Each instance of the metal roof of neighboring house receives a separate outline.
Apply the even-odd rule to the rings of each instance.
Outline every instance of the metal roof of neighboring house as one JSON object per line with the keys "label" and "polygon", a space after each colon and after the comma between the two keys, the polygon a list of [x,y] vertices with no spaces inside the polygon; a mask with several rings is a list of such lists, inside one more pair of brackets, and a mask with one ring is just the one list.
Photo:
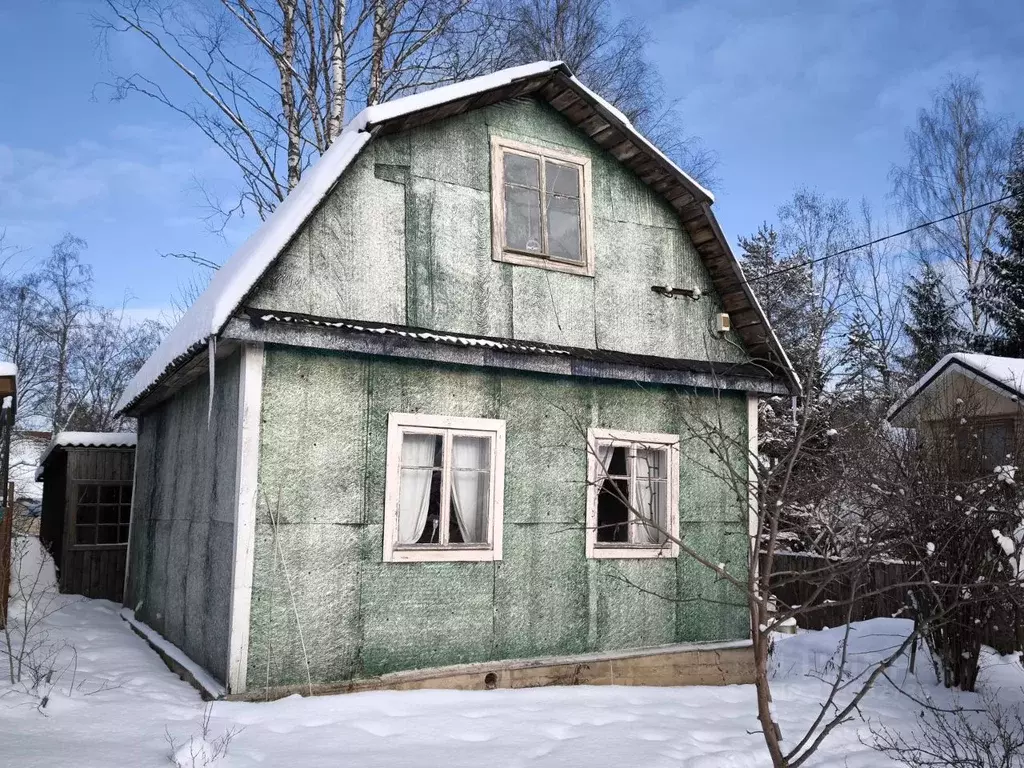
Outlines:
{"label": "metal roof of neighboring house", "polygon": [[525,96],[543,98],[673,205],[704,263],[734,327],[755,359],[771,366],[795,388],[800,382],[758,303],[710,208],[713,196],[641,135],[622,113],[583,85],[562,62],[535,62],[369,107],[358,114],[317,162],[305,171],[300,182],[259,228],[216,273],[210,283],[128,385],[117,407],[123,411],[135,405],[172,371],[199,352],[212,336],[219,334],[247,296],[373,136],[399,132],[508,99]]}
{"label": "metal roof of neighboring house", "polygon": [[955,371],[961,372],[976,380],[1011,397],[1024,396],[1024,360],[1020,359],[969,353],[952,353],[946,355],[907,390],[905,394],[890,408],[887,414],[887,420],[892,421],[909,405],[918,397],[942,378]]}

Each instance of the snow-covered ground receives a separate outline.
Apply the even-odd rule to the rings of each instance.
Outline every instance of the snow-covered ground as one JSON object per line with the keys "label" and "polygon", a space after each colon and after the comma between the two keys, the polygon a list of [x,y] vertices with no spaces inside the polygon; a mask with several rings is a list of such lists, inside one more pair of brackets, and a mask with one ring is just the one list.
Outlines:
{"label": "snow-covered ground", "polygon": [[[234,730],[226,755],[209,764],[217,768],[260,766],[353,766],[368,767],[591,766],[595,768],[768,766],[755,718],[753,686],[672,688],[576,687],[487,692],[381,692],[306,698],[295,696],[272,703],[213,703],[207,736],[209,743]],[[65,647],[46,706],[21,686],[0,685],[0,764],[26,768],[64,766],[169,766],[168,736],[187,754],[190,740],[196,753],[201,742],[204,704],[194,690],[176,677],[119,616],[119,606],[109,602],[59,596],[60,608],[41,625],[50,644],[71,643],[75,654]],[[832,630],[779,638],[774,702],[784,732],[795,735],[800,724],[812,720],[826,685],[810,675],[826,669],[841,632]],[[868,696],[861,717],[831,735],[811,765],[877,766],[890,764],[861,741],[870,737],[869,721],[883,721],[891,728],[912,727],[917,706],[887,684]],[[862,665],[899,641],[908,624],[900,620],[878,619],[853,625],[853,659]],[[1019,694],[1024,675],[1013,658],[988,657],[987,682]],[[936,686],[926,658],[922,656],[911,689],[948,701],[950,694]],[[894,668],[894,680],[908,680],[905,663]]]}

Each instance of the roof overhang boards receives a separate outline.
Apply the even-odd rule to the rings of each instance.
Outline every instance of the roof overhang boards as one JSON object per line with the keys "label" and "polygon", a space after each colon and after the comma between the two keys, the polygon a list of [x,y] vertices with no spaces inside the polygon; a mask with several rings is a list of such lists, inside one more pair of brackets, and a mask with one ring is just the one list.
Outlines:
{"label": "roof overhang boards", "polygon": [[498,102],[523,96],[542,98],[662,196],[675,208],[685,229],[707,268],[725,309],[731,316],[733,329],[739,334],[752,358],[785,380],[791,393],[799,391],[799,382],[785,353],[770,327],[711,209],[712,199],[706,191],[684,174],[654,147],[640,138],[632,126],[579,83],[567,68],[563,67],[514,81],[501,87],[368,126],[377,136],[397,133]]}

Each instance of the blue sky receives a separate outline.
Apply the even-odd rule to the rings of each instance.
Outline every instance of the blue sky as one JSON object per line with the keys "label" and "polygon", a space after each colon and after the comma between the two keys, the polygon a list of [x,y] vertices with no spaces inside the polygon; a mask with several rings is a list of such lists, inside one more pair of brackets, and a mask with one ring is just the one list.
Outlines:
{"label": "blue sky", "polygon": [[[802,184],[855,202],[865,196],[881,214],[887,205],[889,169],[903,158],[905,129],[951,71],[979,75],[992,110],[1024,120],[1024,4],[1017,0],[972,3],[949,0],[771,3],[761,0],[639,1],[628,5],[652,30],[652,54],[688,133],[698,134],[719,157],[716,211],[730,240],[751,232]],[[188,264],[160,258],[159,252],[193,251],[222,262],[259,222],[252,216],[232,222],[221,238],[208,232],[198,182],[225,191],[233,184],[232,167],[186,122],[141,97],[113,103],[102,85],[115,72],[149,71],[160,62],[142,41],[118,35],[104,50],[90,17],[103,7],[98,0],[0,0],[0,25],[5,42],[0,51],[0,228],[6,228],[8,242],[25,248],[27,257],[42,257],[65,230],[87,239],[100,300],[114,307],[126,300],[141,312],[163,308],[193,270]]]}

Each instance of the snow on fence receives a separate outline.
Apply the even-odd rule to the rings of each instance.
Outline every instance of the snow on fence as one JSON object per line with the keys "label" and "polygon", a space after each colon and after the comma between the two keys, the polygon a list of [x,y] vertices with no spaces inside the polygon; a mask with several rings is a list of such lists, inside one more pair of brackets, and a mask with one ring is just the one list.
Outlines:
{"label": "snow on fence", "polygon": [[[784,606],[802,606],[797,621],[800,628],[818,630],[841,626],[848,622],[890,617],[913,618],[912,612],[907,607],[907,591],[900,586],[918,578],[915,564],[896,561],[872,562],[868,568],[858,572],[861,582],[856,591],[861,596],[855,599],[851,609],[849,602],[850,590],[849,579],[840,574],[835,575],[818,596],[813,596],[819,585],[812,573],[821,571],[825,558],[808,553],[776,553],[774,557],[772,593],[781,610]],[[1013,616],[1006,616],[1002,622],[996,617],[986,625],[982,642],[1002,653],[1016,651]],[[811,573],[805,578],[801,578],[801,573]],[[761,563],[765,556],[762,552]]]}

